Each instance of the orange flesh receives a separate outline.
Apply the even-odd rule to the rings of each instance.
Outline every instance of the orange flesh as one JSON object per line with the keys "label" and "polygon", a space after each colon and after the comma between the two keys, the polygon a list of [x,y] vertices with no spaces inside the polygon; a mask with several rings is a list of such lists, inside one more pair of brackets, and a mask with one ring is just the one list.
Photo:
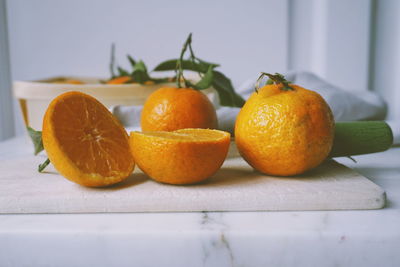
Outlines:
{"label": "orange flesh", "polygon": [[222,139],[226,137],[226,135],[222,134],[219,132],[208,129],[204,131],[202,131],[198,129],[182,129],[172,132],[158,131],[150,132],[146,132],[140,133],[147,136],[159,137],[171,140],[175,140],[180,142],[193,141],[201,142],[202,141],[216,141],[220,139]]}
{"label": "orange flesh", "polygon": [[173,184],[193,184],[205,180],[216,172],[222,165],[227,155],[230,142],[230,134],[222,131],[207,129],[183,129],[172,132],[131,132],[130,139],[130,143],[133,156],[140,169],[150,177],[159,182]]}
{"label": "orange flesh", "polygon": [[99,110],[97,105],[92,101],[88,101],[84,98],[79,99],[71,99],[62,103],[55,107],[52,119],[53,123],[61,122],[63,123],[54,127],[54,131],[55,135],[67,156],[72,159],[79,169],[86,173],[97,173],[103,176],[113,176],[115,171],[127,169],[129,162],[125,159],[131,157],[123,146],[126,141],[126,136],[117,128],[109,126],[115,124],[114,120],[103,110]]}

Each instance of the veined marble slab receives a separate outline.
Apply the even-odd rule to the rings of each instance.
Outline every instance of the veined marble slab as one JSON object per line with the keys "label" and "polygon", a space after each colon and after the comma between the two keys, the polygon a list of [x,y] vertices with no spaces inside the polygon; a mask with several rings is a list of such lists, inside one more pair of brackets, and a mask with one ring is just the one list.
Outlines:
{"label": "veined marble slab", "polygon": [[36,172],[38,164],[43,161],[43,157],[27,156],[23,158],[0,162],[0,213],[92,213],[115,212],[173,212],[196,211],[256,211],[323,210],[372,209],[382,208],[385,204],[385,194],[384,190],[356,172],[332,160],[326,162],[309,173],[296,177],[270,177],[255,171],[241,158],[233,158],[227,159],[222,168],[210,179],[200,184],[187,186],[176,186],[157,183],[150,179],[144,174],[137,170],[126,180],[121,183],[108,188],[86,188],[73,183],[59,175],[52,166],[47,167],[45,174]]}

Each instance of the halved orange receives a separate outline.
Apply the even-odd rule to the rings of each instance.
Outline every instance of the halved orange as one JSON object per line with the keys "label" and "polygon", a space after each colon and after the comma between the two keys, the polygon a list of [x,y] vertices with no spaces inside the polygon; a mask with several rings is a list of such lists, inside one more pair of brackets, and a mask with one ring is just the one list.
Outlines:
{"label": "halved orange", "polygon": [[129,146],[129,139],[125,130],[117,119],[109,112],[107,108],[94,98],[83,93],[77,92],[67,92],[55,98],[50,104],[44,117],[42,138],[44,147],[51,162],[60,174],[72,181],[85,186],[100,187],[114,184],[123,180],[131,174],[134,168],[134,163]]}
{"label": "halved orange", "polygon": [[130,144],[133,156],[135,161],[141,170],[153,179],[159,182],[171,184],[193,184],[204,180],[213,175],[222,165],[227,155],[230,143],[230,133],[222,131],[207,129],[181,129],[171,132],[162,131],[144,132],[131,132],[130,137]]}

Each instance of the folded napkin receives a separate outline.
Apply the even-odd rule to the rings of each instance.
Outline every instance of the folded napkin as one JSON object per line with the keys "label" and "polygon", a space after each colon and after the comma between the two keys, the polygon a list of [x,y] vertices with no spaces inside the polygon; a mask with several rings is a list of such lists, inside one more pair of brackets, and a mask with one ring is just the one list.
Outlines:
{"label": "folded napkin", "polygon": [[[318,92],[327,101],[333,112],[336,121],[378,120],[384,119],[386,114],[386,105],[382,98],[372,92],[364,91],[358,91],[354,93],[329,83],[311,72],[304,72],[292,71],[284,74],[286,79],[305,88]],[[140,130],[140,117],[142,106],[113,106],[111,111],[122,123],[128,130]],[[220,107],[216,104],[219,125],[219,129],[233,133],[234,124],[240,108],[224,107]],[[255,84],[257,77],[250,79],[237,88],[237,91],[245,100],[254,92]],[[395,133],[398,132],[397,125],[391,124]],[[396,134],[395,138],[396,143],[400,141]]]}

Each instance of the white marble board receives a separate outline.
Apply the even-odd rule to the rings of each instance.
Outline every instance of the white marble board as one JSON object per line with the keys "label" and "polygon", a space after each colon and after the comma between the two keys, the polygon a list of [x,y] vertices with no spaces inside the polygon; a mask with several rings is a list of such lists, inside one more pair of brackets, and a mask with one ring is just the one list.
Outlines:
{"label": "white marble board", "polygon": [[196,211],[266,211],[323,210],[378,209],[384,207],[386,196],[384,190],[366,178],[346,167],[332,160],[326,162],[314,170],[301,176],[284,178],[266,176],[253,170],[240,158],[233,158],[227,159],[222,168],[209,180],[200,184],[187,186],[174,186],[157,183],[148,178],[137,169],[126,181],[108,188],[86,188],[73,183],[59,175],[51,165],[44,174],[36,171],[37,165],[43,161],[43,157],[27,156],[23,158],[0,162],[0,213],[92,213],[115,212],[173,212]]}

